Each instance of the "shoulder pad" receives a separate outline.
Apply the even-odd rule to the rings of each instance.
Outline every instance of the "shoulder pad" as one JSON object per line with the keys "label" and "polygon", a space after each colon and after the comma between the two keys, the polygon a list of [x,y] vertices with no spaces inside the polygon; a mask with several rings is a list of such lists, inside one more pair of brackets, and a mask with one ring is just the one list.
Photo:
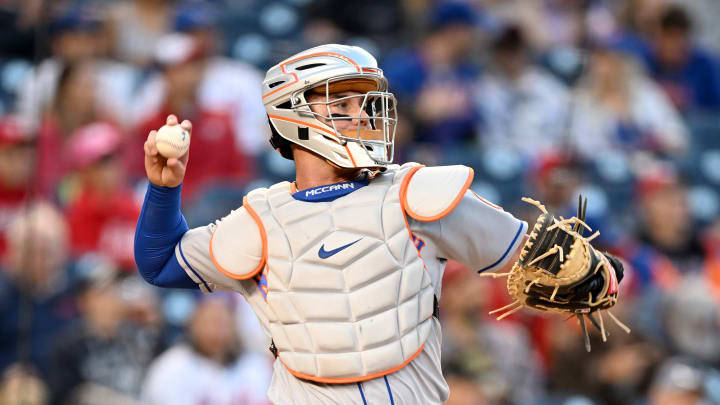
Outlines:
{"label": "shoulder pad", "polygon": [[393,184],[401,184],[404,178],[405,178],[411,173],[421,167],[424,167],[424,165],[418,163],[412,162],[408,162],[401,165],[394,165],[388,166],[388,169],[385,173],[391,174],[393,177]]}
{"label": "shoulder pad", "polygon": [[210,240],[210,257],[219,271],[230,278],[241,280],[252,278],[264,268],[267,258],[267,238],[265,230],[259,217],[248,203],[245,196],[242,208],[235,210],[218,222]]}
{"label": "shoulder pad", "polygon": [[406,213],[411,217],[420,221],[433,221],[443,218],[453,210],[467,190],[472,182],[474,173],[472,168],[460,165],[446,166],[430,167],[416,166],[404,177],[400,192],[401,205]]}

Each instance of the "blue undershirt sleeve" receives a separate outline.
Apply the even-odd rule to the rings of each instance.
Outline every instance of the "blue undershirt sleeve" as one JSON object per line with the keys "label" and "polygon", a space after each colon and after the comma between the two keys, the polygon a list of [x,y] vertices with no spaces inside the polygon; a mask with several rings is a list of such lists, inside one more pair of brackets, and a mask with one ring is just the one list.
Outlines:
{"label": "blue undershirt sleeve", "polygon": [[188,276],[180,265],[175,255],[175,246],[189,228],[180,210],[180,204],[181,186],[173,188],[162,187],[149,183],[145,198],[136,228],[134,243],[134,257],[140,273],[148,283],[162,287],[198,289],[198,285]]}

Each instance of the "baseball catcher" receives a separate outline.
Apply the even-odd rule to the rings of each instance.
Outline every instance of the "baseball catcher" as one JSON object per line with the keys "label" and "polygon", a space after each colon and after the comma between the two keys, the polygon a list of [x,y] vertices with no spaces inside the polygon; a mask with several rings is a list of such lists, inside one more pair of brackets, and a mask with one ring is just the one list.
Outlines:
{"label": "baseball catcher", "polygon": [[[149,184],[135,237],[135,257],[140,272],[149,283],[165,287],[236,291],[246,298],[272,342],[275,372],[267,395],[273,404],[442,404],[450,394],[439,365],[441,336],[438,307],[445,264],[450,258],[482,272],[510,273],[509,291],[518,304],[576,314],[613,306],[617,295],[614,261],[596,252],[577,230],[568,230],[583,221],[556,221],[549,215],[527,239],[527,225],[470,190],[473,169],[463,166],[425,167],[416,163],[392,164],[397,120],[394,97],[374,57],[361,48],[331,44],[302,51],[268,70],[263,86],[263,100],[271,128],[270,144],[284,157],[295,162],[295,179],[250,191],[237,209],[210,225],[189,230],[180,210],[180,189],[186,171],[190,166],[188,153],[178,158],[163,158],[155,144],[156,131],[151,131],[145,144],[145,165]],[[192,124],[170,115],[166,124],[192,131]]]}

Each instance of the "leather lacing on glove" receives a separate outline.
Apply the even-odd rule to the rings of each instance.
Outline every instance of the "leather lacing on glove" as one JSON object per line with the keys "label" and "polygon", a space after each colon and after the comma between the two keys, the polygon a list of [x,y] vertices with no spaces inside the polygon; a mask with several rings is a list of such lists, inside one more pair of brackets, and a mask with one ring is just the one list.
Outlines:
{"label": "leather lacing on glove", "polygon": [[[622,277],[622,265],[618,259],[606,253],[597,252],[589,243],[599,235],[599,230],[587,238],[582,235],[585,229],[593,231],[585,222],[587,199],[583,200],[580,195],[578,206],[578,215],[567,219],[553,217],[541,203],[529,198],[521,198],[526,202],[536,206],[542,213],[539,217],[517,261],[509,273],[481,273],[481,275],[495,278],[508,277],[507,286],[509,294],[515,299],[512,303],[489,312],[491,314],[502,313],[495,319],[500,320],[526,307],[544,311],[564,313],[577,317],[583,331],[586,350],[589,352],[591,348],[584,316],[600,331],[603,342],[607,341],[608,334],[605,328],[601,310],[605,310],[614,322],[628,334],[631,330],[616,318],[609,309],[617,303],[617,284]],[[598,312],[599,323],[592,313]],[[616,268],[619,274],[616,279]]]}

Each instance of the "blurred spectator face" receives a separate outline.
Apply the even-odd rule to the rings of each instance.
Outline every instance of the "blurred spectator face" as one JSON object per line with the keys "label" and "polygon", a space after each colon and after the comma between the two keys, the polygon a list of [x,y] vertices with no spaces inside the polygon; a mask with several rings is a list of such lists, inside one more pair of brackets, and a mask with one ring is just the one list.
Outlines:
{"label": "blurred spectator face", "polygon": [[213,55],[219,46],[220,38],[217,31],[218,23],[218,12],[209,2],[190,2],[176,7],[176,13],[174,25],[176,31],[190,35],[195,40],[202,51]]}
{"label": "blurred spectator face", "polygon": [[[720,347],[717,343],[720,332],[720,304],[713,295],[706,278],[694,275],[687,275],[672,293],[668,296],[665,322],[668,336],[672,342],[676,351],[695,358],[714,363],[720,360]],[[691,290],[693,294],[686,294]]]}
{"label": "blurred spectator face", "polygon": [[98,55],[101,47],[98,36],[96,32],[75,31],[69,31],[61,34],[53,40],[52,48],[54,55],[63,60],[68,61],[77,61],[87,59]]}
{"label": "blurred spectator face", "polygon": [[124,179],[122,162],[118,156],[110,154],[104,156],[85,170],[85,183],[88,187],[101,194],[106,195],[112,194],[116,190],[123,184]]}
{"label": "blurred spectator face", "polygon": [[590,76],[593,86],[599,91],[622,88],[623,79],[625,76],[625,64],[623,56],[618,53],[603,49],[600,49],[593,53],[592,60],[590,67]]}
{"label": "blurred spectator face", "polygon": [[[64,114],[71,115],[82,121],[90,120],[95,115],[96,107],[96,96],[95,98],[96,82],[95,69],[90,62],[81,62],[81,63],[69,66],[63,72],[59,81],[55,104],[58,110]],[[77,124],[82,124],[86,122],[81,122]]]}
{"label": "blurred spectator face", "polygon": [[26,371],[21,367],[16,365],[10,367],[6,370],[0,383],[0,402],[4,405],[43,405],[49,403],[48,392],[46,385],[41,379]]}
{"label": "blurred spectator face", "polygon": [[35,148],[30,142],[29,136],[17,121],[11,117],[0,118],[0,186],[12,189],[21,189],[26,187],[30,181],[32,176],[35,160]]}
{"label": "blurred spectator face", "polygon": [[668,359],[661,367],[656,375],[648,396],[650,405],[698,405],[702,404],[702,395],[704,375],[702,371],[694,365],[681,359]]}
{"label": "blurred spectator face", "polygon": [[235,319],[229,306],[223,299],[206,298],[199,303],[191,320],[189,327],[190,337],[196,349],[208,357],[218,361],[222,362],[231,354],[235,351],[238,345],[237,337],[235,331]]}
{"label": "blurred spectator face", "polygon": [[655,40],[655,45],[657,56],[662,64],[670,68],[682,66],[687,59],[691,46],[690,37],[692,28],[690,19],[686,12],[681,8],[677,6],[669,6],[661,15],[658,29]]}
{"label": "blurred spectator face", "polygon": [[451,53],[455,59],[460,59],[467,57],[467,53],[470,49],[475,39],[475,32],[472,26],[463,24],[454,24],[445,28],[443,38],[446,39],[446,43],[453,52]]}
{"label": "blurred spectator face", "polygon": [[560,156],[547,156],[541,160],[535,179],[535,187],[540,197],[544,204],[550,207],[559,208],[564,207],[568,201],[572,201],[576,198],[575,191],[581,183],[581,176],[577,167],[575,167],[575,163]]}
{"label": "blurred spectator face", "polygon": [[671,66],[679,66],[683,64],[686,59],[689,49],[689,39],[687,33],[681,30],[674,29],[662,31],[659,35],[657,42],[657,51],[659,59],[664,65]]}
{"label": "blurred spectator face", "polygon": [[16,146],[4,147],[0,146],[0,184],[12,189],[19,189],[27,186],[31,179],[33,171],[35,158],[35,148],[29,144],[14,145]]}
{"label": "blurred spectator face", "polygon": [[452,61],[458,60],[467,57],[467,53],[474,41],[475,37],[474,23],[476,18],[474,11],[471,6],[465,3],[457,1],[449,1],[447,2],[441,2],[431,11],[430,20],[431,32],[430,37],[431,41],[438,41],[441,47]]}
{"label": "blurred spectator face", "polygon": [[181,108],[184,106],[172,104],[186,103],[194,100],[196,91],[203,76],[205,64],[205,54],[198,40],[187,34],[171,34],[160,39],[155,54],[155,61],[163,67],[168,90],[167,96],[168,104],[172,107]]}
{"label": "blurred spectator face", "polygon": [[164,321],[160,312],[161,307],[157,293],[157,289],[154,288],[137,275],[123,278],[119,285],[121,296],[124,301],[126,309],[125,317],[137,324],[142,325],[154,325]]}
{"label": "blurred spectator face", "polygon": [[168,85],[170,97],[190,98],[194,98],[198,86],[202,78],[205,64],[200,61],[191,61],[166,68],[165,75]]}
{"label": "blurred spectator face", "polygon": [[527,47],[524,36],[519,26],[510,26],[495,40],[493,46],[495,53],[495,61],[500,71],[510,78],[514,78],[520,75],[524,71],[528,64],[529,58]]}
{"label": "blurred spectator face", "polygon": [[700,405],[702,398],[699,394],[691,392],[686,392],[669,389],[661,389],[651,392],[649,405]]}
{"label": "blurred spectator face", "polygon": [[91,7],[71,7],[51,22],[51,29],[53,38],[52,43],[52,51],[56,58],[69,62],[74,62],[93,57],[98,56],[103,47],[102,22],[99,17]]}
{"label": "blurred spectator face", "polygon": [[630,26],[640,33],[645,34],[651,32],[655,22],[657,21],[657,17],[665,5],[667,0],[630,0],[624,3],[626,8],[624,12],[626,20]]}
{"label": "blurred spectator face", "polygon": [[110,280],[89,287],[82,296],[80,305],[86,321],[93,327],[96,332],[111,334],[123,319],[126,312],[126,302],[122,299],[117,282]]}
{"label": "blurred spectator face", "polygon": [[15,278],[23,280],[32,289],[45,287],[56,275],[63,271],[68,252],[68,230],[64,219],[57,208],[47,203],[36,203],[18,216],[7,228],[9,271]]}
{"label": "blurred spectator face", "polygon": [[679,184],[663,184],[655,186],[654,190],[645,191],[645,195],[641,197],[641,211],[646,225],[646,229],[650,234],[651,239],[662,246],[671,247],[676,243],[683,241],[688,237],[692,222],[690,216],[685,188]]}

